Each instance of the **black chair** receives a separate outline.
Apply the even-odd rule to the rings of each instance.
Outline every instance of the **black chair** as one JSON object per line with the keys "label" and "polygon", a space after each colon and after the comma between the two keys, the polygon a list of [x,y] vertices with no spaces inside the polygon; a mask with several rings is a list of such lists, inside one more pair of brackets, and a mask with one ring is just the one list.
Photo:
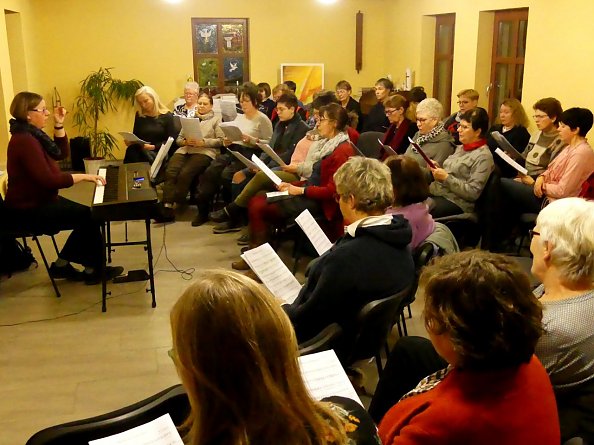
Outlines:
{"label": "black chair", "polygon": [[384,136],[384,133],[372,131],[366,132],[360,134],[359,138],[356,145],[359,150],[365,157],[379,159],[383,153],[383,149],[378,140],[382,140]]}
{"label": "black chair", "polygon": [[89,441],[95,440],[123,432],[151,421],[165,414],[169,414],[176,426],[182,425],[190,411],[189,400],[182,385],[175,385],[142,401],[121,409],[99,416],[50,427],[36,433],[27,441],[25,445],[88,445]]}
{"label": "black chair", "polygon": [[517,248],[516,254],[519,256],[521,252],[523,246],[526,239],[529,235],[530,230],[531,230],[535,227],[538,214],[536,213],[525,213],[520,215],[519,227],[521,234]]}
{"label": "black chair", "polygon": [[319,334],[303,343],[299,344],[299,352],[301,356],[334,349],[342,334],[342,328],[336,323],[332,323],[320,332]]}
{"label": "black chair", "polygon": [[61,295],[56,283],[50,272],[50,267],[44,252],[39,241],[39,237],[45,235],[51,237],[57,256],[59,252],[54,236],[59,232],[50,230],[44,231],[34,231],[26,230],[18,226],[18,224],[12,222],[9,209],[4,204],[4,199],[0,196],[0,220],[2,223],[0,226],[0,236],[5,237],[22,238],[24,246],[27,248],[26,238],[32,238],[35,242],[40,253],[47,272],[50,279],[56,295],[59,299]]}

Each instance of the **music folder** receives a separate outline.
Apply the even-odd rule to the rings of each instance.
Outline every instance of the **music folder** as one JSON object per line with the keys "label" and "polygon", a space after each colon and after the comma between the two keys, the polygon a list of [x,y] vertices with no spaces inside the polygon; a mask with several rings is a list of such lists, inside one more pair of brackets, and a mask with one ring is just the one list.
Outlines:
{"label": "music folder", "polygon": [[513,147],[505,137],[498,131],[492,131],[491,135],[499,147],[511,158],[515,161],[517,161],[521,159],[525,159],[525,157]]}
{"label": "music folder", "polygon": [[436,166],[433,162],[426,154],[417,143],[413,141],[413,139],[409,137],[409,139],[408,137],[410,143],[417,151],[425,161],[430,168],[434,169],[437,167]]}

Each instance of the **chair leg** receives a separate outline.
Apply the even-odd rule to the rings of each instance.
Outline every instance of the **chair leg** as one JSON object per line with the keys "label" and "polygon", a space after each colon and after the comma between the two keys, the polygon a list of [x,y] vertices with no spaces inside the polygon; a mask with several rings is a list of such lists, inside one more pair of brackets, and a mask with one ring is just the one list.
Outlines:
{"label": "chair leg", "polygon": [[408,336],[407,328],[406,323],[406,317],[405,317],[403,312],[402,311],[401,316],[403,326],[404,336]]}
{"label": "chair leg", "polygon": [[49,277],[53,286],[57,298],[61,297],[61,295],[53,277],[52,276],[50,272],[48,263],[37,236],[33,236],[32,238],[36,243],[39,251],[41,255]]}
{"label": "chair leg", "polygon": [[408,318],[411,319],[412,317],[411,306],[410,304],[407,306],[408,310],[408,315],[409,313]]}
{"label": "chair leg", "polygon": [[59,250],[56,242],[55,237],[54,235],[51,235],[51,237],[54,247],[55,251],[57,256],[59,256]]}
{"label": "chair leg", "polygon": [[386,358],[388,358],[390,353],[389,344],[388,346],[388,342],[387,339],[384,345],[384,349],[386,354]]}
{"label": "chair leg", "polygon": [[396,323],[398,330],[399,337],[400,339],[403,335],[402,328],[400,321],[400,315],[398,315],[397,318]]}
{"label": "chair leg", "polygon": [[375,356],[375,360],[378,372],[378,378],[380,378],[382,373],[382,365],[381,360],[381,356],[379,353]]}

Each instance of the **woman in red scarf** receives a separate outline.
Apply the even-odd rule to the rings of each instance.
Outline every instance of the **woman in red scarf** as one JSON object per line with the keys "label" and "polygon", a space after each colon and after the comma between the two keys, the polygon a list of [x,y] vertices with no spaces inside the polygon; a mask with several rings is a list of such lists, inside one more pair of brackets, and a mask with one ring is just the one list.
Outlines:
{"label": "woman in red scarf", "polygon": [[434,162],[435,168],[430,168],[434,181],[429,187],[433,202],[430,206],[430,213],[435,218],[465,213],[474,211],[474,205],[484,188],[494,167],[494,161],[486,142],[486,138],[489,122],[488,114],[485,109],[479,107],[463,113],[458,129],[459,137],[462,145],[457,147],[456,151],[444,161],[443,168]]}
{"label": "woman in red scarf", "polygon": [[[391,147],[398,154],[404,154],[410,144],[409,137],[412,138],[418,130],[416,124],[406,117],[409,106],[409,101],[400,94],[396,94],[388,97],[384,102],[385,114],[390,122],[390,126],[384,135],[382,143]],[[391,154],[385,150],[381,160],[385,159]]]}

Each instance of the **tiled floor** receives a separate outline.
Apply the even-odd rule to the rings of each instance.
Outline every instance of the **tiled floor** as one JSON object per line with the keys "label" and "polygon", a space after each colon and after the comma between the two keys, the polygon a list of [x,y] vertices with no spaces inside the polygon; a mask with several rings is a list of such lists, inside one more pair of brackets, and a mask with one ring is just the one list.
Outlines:
{"label": "tiled floor", "polygon": [[[100,414],[131,404],[179,382],[173,365],[166,352],[170,347],[169,310],[188,282],[173,268],[198,270],[219,267],[228,269],[240,250],[235,241],[239,234],[213,235],[210,224],[195,229],[188,224],[192,217],[191,207],[178,222],[166,226],[152,225],[153,250],[156,261],[156,276],[157,308],[151,308],[149,294],[145,293],[145,284],[141,282],[108,286],[112,292],[106,313],[101,312],[100,286],[87,286],[77,283],[59,282],[62,298],[56,298],[43,265],[37,269],[17,274],[0,283],[0,445],[21,445],[36,431],[47,426]],[[119,247],[113,257],[113,263],[132,269],[146,268],[146,256],[141,247]],[[425,335],[420,318],[419,302],[414,302],[413,319],[408,322],[410,334]],[[92,189],[84,184],[74,190],[66,191],[65,195],[83,202],[89,202]],[[364,364],[367,390],[373,391],[377,378],[375,364]],[[130,239],[143,235],[144,223],[131,221],[128,225]],[[124,238],[124,223],[112,225],[114,241]],[[56,258],[49,238],[41,240],[44,250],[51,260]],[[58,245],[63,245],[66,235],[57,235]],[[34,247],[35,256],[40,259]]]}

